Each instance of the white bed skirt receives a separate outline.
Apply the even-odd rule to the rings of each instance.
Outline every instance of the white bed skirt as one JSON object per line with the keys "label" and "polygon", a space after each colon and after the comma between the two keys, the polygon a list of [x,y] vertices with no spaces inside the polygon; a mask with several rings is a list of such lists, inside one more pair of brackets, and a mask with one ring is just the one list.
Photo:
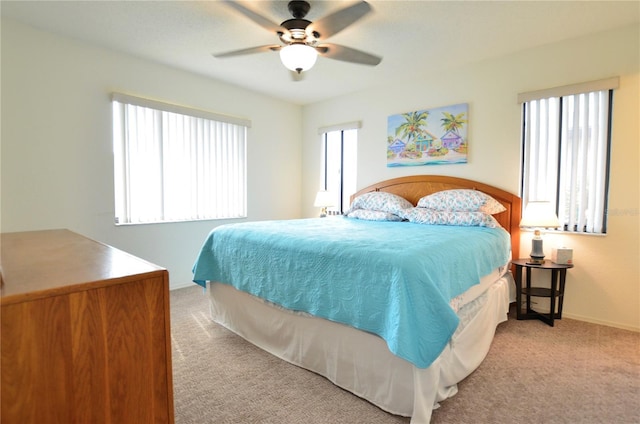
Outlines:
{"label": "white bed skirt", "polygon": [[461,319],[459,327],[442,353],[428,368],[420,369],[391,353],[383,339],[375,335],[341,324],[275,307],[228,285],[216,283],[210,285],[211,315],[214,320],[259,347],[284,360],[324,376],[338,386],[363,398],[392,414],[412,417],[411,424],[429,423],[433,409],[439,407],[437,403],[457,394],[457,384],[479,366],[488,353],[497,325],[506,320],[510,301],[514,298],[513,277],[508,273],[496,281],[481,295],[460,309],[458,313]]}

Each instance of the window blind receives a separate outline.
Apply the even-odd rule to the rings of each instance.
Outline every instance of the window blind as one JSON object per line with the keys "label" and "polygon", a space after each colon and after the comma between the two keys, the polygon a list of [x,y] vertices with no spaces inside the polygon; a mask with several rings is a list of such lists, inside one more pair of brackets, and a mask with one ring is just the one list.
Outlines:
{"label": "window blind", "polygon": [[232,122],[222,122],[211,118],[221,119],[222,115],[211,114],[202,111],[195,116],[182,113],[195,111],[181,107],[160,109],[149,106],[163,107],[167,104],[118,95],[114,95],[113,107],[114,127],[114,164],[116,224],[132,224],[246,217],[246,148],[247,126]]}
{"label": "window blind", "polygon": [[523,139],[522,194],[524,206],[530,201],[549,201],[555,205],[558,217],[565,231],[587,233],[606,233],[606,213],[609,167],[610,131],[612,90],[601,90],[525,101],[523,105]]}

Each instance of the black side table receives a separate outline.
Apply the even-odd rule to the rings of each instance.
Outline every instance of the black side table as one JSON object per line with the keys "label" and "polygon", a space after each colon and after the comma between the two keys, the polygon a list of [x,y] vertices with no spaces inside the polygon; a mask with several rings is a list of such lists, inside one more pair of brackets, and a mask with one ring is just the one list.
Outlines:
{"label": "black side table", "polygon": [[[539,319],[551,326],[554,326],[554,319],[562,319],[562,312],[564,295],[566,276],[566,270],[573,267],[573,264],[557,264],[547,260],[542,264],[531,264],[529,258],[524,258],[511,261],[516,268],[515,278],[516,288],[516,311],[518,320]],[[551,270],[551,283],[550,288],[531,287],[531,269],[536,269]],[[548,314],[542,312],[536,311],[531,308],[531,297],[546,297],[550,298],[550,309]],[[523,268],[526,269],[526,287],[522,288],[522,274]],[[526,306],[525,311],[522,311],[522,296],[524,293],[526,300]],[[558,298],[558,311],[556,314],[556,298]]]}

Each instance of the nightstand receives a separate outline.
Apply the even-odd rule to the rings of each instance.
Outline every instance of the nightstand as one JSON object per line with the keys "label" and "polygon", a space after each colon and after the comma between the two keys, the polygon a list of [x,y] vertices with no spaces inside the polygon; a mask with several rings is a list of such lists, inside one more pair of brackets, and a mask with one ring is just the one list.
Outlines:
{"label": "nightstand", "polygon": [[[557,264],[547,260],[542,264],[531,264],[529,257],[511,261],[515,267],[516,299],[517,320],[539,319],[551,326],[554,326],[554,319],[562,319],[562,312],[567,268],[572,268],[574,264]],[[551,281],[550,288],[535,287],[531,287],[531,269],[551,270]],[[549,313],[540,312],[531,308],[531,297],[546,297],[550,299]],[[522,281],[523,269],[526,269],[526,287],[523,288]],[[522,310],[523,303],[521,298],[524,293],[526,306],[524,311]],[[556,299],[557,301],[557,312],[555,312],[556,308]]]}

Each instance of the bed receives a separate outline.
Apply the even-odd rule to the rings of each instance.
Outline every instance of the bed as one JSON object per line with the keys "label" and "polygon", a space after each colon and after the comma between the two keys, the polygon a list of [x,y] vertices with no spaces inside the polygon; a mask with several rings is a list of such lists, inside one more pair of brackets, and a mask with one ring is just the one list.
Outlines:
{"label": "bed", "polygon": [[[433,409],[457,392],[457,384],[479,366],[489,350],[497,325],[507,319],[509,304],[515,297],[509,265],[511,257],[518,257],[521,204],[519,197],[498,188],[470,180],[443,176],[420,175],[386,180],[364,188],[353,195],[350,216],[283,221],[251,222],[217,227],[207,237],[194,266],[194,282],[209,288],[212,319],[261,348],[289,362],[323,375],[335,384],[393,414],[411,417],[411,423],[429,423]],[[469,217],[467,198],[483,195],[481,208],[492,207]],[[455,215],[454,225],[440,225]]]}

